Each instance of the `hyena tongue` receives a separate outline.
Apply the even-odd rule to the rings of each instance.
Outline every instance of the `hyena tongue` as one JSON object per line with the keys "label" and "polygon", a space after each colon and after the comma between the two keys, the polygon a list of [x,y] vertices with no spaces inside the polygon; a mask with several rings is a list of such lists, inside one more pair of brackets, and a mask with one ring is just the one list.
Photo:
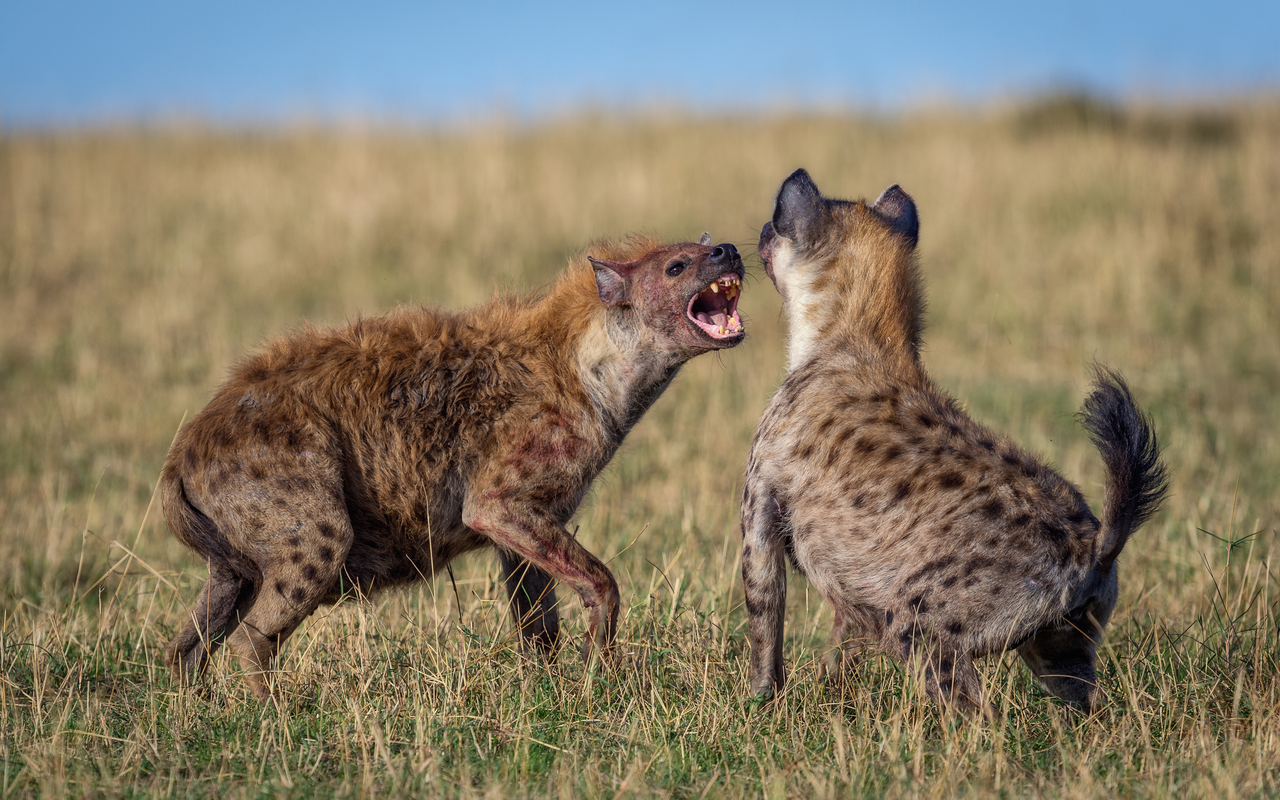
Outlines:
{"label": "hyena tongue", "polygon": [[742,332],[741,320],[737,316],[736,310],[739,291],[737,277],[727,274],[690,299],[687,316],[705,332],[714,338],[725,338]]}

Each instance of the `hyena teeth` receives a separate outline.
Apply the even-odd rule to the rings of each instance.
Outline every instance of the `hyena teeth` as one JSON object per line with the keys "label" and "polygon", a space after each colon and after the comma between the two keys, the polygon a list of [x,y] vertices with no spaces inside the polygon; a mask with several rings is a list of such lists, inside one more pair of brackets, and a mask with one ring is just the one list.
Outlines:
{"label": "hyena teeth", "polygon": [[711,291],[718,294],[719,288],[718,282],[713,282],[710,286]]}

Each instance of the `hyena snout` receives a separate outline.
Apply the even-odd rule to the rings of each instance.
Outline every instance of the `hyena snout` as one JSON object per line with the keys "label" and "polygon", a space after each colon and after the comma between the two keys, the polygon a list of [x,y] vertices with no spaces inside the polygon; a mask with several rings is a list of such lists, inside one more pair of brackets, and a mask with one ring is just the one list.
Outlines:
{"label": "hyena snout", "polygon": [[712,249],[708,255],[708,264],[715,266],[724,266],[728,267],[738,265],[742,262],[739,252],[733,244],[729,243],[724,243],[716,246]]}
{"label": "hyena snout", "polygon": [[758,255],[770,280],[776,284],[773,268],[773,258],[772,247],[777,237],[772,221],[765,223],[762,227],[757,248]]}

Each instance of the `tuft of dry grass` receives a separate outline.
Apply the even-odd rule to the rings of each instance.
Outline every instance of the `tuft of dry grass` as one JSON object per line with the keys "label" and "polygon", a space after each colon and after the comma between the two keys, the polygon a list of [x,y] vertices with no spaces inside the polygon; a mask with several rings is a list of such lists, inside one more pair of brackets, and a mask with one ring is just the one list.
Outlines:
{"label": "tuft of dry grass", "polygon": [[[261,795],[937,797],[990,793],[1043,797],[1273,796],[1280,792],[1280,647],[1274,556],[1280,505],[1280,159],[1280,104],[1268,97],[1212,109],[1102,107],[1085,98],[1061,98],[998,111],[918,113],[890,119],[840,115],[576,117],[525,128],[495,123],[451,132],[353,128],[226,131],[191,127],[0,134],[0,795]],[[152,494],[165,451],[180,422],[200,408],[230,364],[268,335],[307,320],[334,324],[410,302],[455,307],[544,284],[591,238],[640,230],[679,240],[707,231],[750,252],[780,180],[803,165],[829,196],[873,196],[894,181],[914,195],[922,215],[921,257],[931,299],[925,361],[973,414],[1047,456],[1098,502],[1102,464],[1073,420],[1094,358],[1121,369],[1154,419],[1174,475],[1172,500],[1121,557],[1122,596],[1100,660],[1108,704],[1085,720],[1045,696],[1013,657],[981,665],[1001,718],[994,723],[941,718],[893,662],[869,658],[836,697],[817,683],[815,662],[832,616],[801,580],[792,583],[787,654],[793,680],[776,704],[748,700],[736,510],[744,460],[756,422],[784,369],[784,324],[773,288],[757,267],[742,298],[750,339],[736,350],[693,361],[632,435],[578,516],[579,537],[615,569],[624,593],[620,671],[591,673],[567,649],[554,664],[525,660],[515,649],[493,557],[468,556],[448,581],[315,614],[285,648],[282,710],[254,706],[230,660],[220,655],[202,685],[180,689],[163,672],[159,654],[203,580],[204,568],[168,535]],[[584,621],[576,598],[564,598],[567,635],[580,638]]]}

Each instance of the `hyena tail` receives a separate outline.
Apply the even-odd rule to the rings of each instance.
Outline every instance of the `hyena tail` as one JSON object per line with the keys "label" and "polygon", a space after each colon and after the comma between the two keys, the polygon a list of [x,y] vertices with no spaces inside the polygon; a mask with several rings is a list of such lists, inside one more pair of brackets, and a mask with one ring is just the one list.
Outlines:
{"label": "hyena tail", "polygon": [[212,520],[193,505],[188,497],[180,471],[167,463],[162,472],[160,491],[165,519],[176,538],[211,564],[217,563],[246,579],[254,580],[258,578],[258,569],[246,557],[232,546],[225,535]]}
{"label": "hyena tail", "polygon": [[1159,446],[1150,418],[1138,408],[1125,381],[1116,371],[1094,364],[1094,390],[1086,399],[1078,417],[1103,458],[1107,471],[1104,506],[1096,556],[1097,563],[1104,569],[1109,569],[1133,533],[1157,511],[1168,493],[1169,481],[1167,469],[1160,459]]}

